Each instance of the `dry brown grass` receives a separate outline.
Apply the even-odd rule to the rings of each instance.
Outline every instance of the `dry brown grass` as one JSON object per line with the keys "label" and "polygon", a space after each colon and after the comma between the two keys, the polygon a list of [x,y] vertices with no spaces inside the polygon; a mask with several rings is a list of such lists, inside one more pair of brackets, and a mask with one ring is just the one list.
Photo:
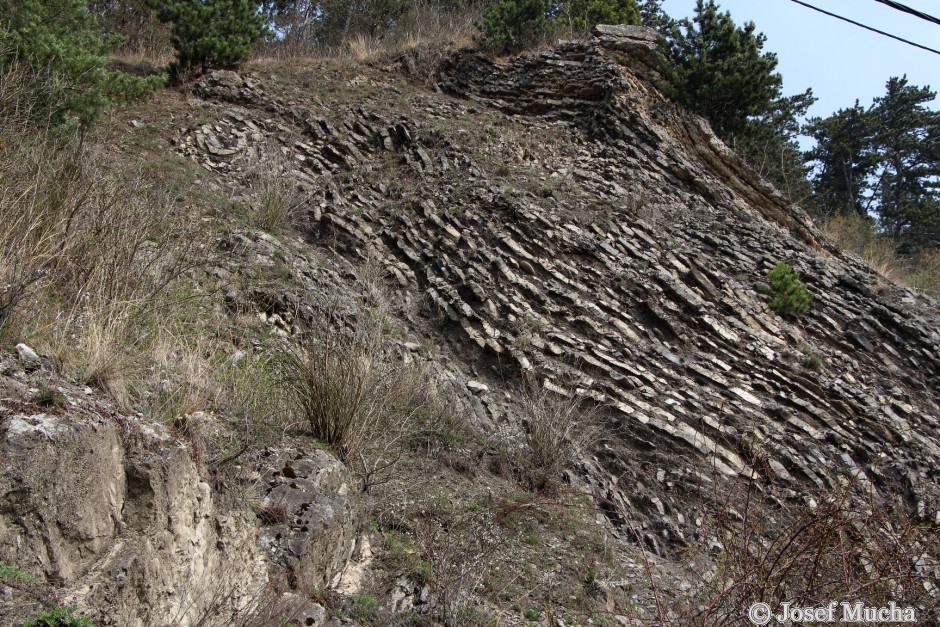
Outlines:
{"label": "dry brown grass", "polygon": [[276,146],[267,146],[260,154],[258,161],[250,166],[249,175],[250,182],[256,193],[256,197],[249,214],[249,220],[251,224],[268,232],[275,233],[285,226],[294,223],[306,199],[292,177],[292,164],[291,155],[286,155]]}
{"label": "dry brown grass", "polygon": [[18,286],[31,277],[42,275],[31,287],[53,289],[63,309],[86,310],[103,303],[151,301],[186,270],[201,239],[193,237],[195,230],[169,191],[150,181],[139,171],[118,169],[94,146],[73,142],[61,147],[45,136],[24,137],[12,129],[0,129],[0,141],[5,147],[0,166],[0,174],[6,184],[0,195],[0,219],[5,225],[0,242],[5,271],[4,284]]}
{"label": "dry brown grass", "polygon": [[907,284],[928,294],[936,299],[940,299],[940,251],[934,251],[921,254],[912,265],[911,269],[911,273],[906,280]]}
{"label": "dry brown grass", "polygon": [[483,3],[475,1],[466,3],[457,8],[445,8],[436,0],[411,0],[409,10],[391,29],[383,33],[350,32],[339,44],[329,45],[316,40],[312,30],[307,40],[296,41],[293,37],[281,42],[268,42],[258,47],[252,65],[269,62],[275,60],[279,63],[329,58],[343,58],[361,62],[397,56],[404,52],[423,47],[454,49],[472,45],[483,10]]}
{"label": "dry brown grass", "polygon": [[856,215],[831,218],[823,226],[824,233],[842,248],[859,255],[878,275],[886,280],[905,284],[940,299],[940,251],[929,251],[907,256],[900,255],[896,246],[890,239],[878,235],[871,220]]}
{"label": "dry brown grass", "polygon": [[349,56],[358,61],[365,61],[374,57],[380,52],[384,52],[384,48],[380,40],[364,34],[358,34],[346,41],[346,47]]}
{"label": "dry brown grass", "polygon": [[92,133],[79,138],[47,133],[28,124],[17,112],[5,108],[0,119],[0,222],[5,226],[0,233],[0,337],[7,341],[26,341],[56,362],[62,373],[80,383],[94,385],[114,396],[120,406],[128,407],[134,386],[144,378],[158,348],[160,331],[190,307],[181,301],[180,290],[188,283],[187,274],[195,267],[207,263],[209,256],[204,226],[198,225],[191,209],[182,204],[170,181],[158,179],[114,153]]}
{"label": "dry brown grass", "polygon": [[841,247],[857,254],[864,260],[882,277],[891,281],[901,281],[905,276],[902,262],[897,253],[896,246],[889,240],[878,236],[870,221],[860,216],[853,215],[832,218],[823,225],[824,233]]}

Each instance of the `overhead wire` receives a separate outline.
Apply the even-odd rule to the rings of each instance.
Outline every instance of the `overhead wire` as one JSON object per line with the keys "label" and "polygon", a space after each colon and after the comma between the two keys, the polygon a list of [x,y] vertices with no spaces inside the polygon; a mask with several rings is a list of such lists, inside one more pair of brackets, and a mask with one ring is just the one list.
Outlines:
{"label": "overhead wire", "polygon": [[790,0],[790,1],[805,7],[835,18],[865,29],[930,52],[940,55],[940,51],[906,39],[866,25],[840,15],[836,14],[799,0]]}
{"label": "overhead wire", "polygon": [[912,8],[894,0],[875,0],[875,1],[883,4],[900,11],[920,18],[933,23],[940,25],[940,18],[935,17],[916,9]]}

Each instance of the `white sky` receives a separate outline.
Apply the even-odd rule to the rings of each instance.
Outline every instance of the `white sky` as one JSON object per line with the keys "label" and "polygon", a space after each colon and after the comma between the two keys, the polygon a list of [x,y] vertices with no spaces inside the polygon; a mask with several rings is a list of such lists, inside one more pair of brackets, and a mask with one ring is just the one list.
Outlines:
{"label": "white sky", "polygon": [[[891,76],[907,75],[911,84],[922,86],[928,85],[935,91],[940,90],[940,56],[891,39],[808,9],[789,0],[717,0],[721,9],[730,12],[736,24],[752,21],[768,37],[764,50],[777,53],[779,63],[777,69],[783,75],[785,96],[797,93],[811,87],[818,100],[810,110],[810,116],[825,117],[839,109],[852,106],[857,98],[864,107],[870,105],[873,98],[884,94],[885,84]],[[874,0],[803,0],[807,3],[940,51],[940,26],[889,7]],[[692,17],[696,0],[665,0],[662,7],[673,18]],[[940,19],[940,0],[897,0],[902,4]],[[933,103],[933,108],[940,108],[940,98]]]}

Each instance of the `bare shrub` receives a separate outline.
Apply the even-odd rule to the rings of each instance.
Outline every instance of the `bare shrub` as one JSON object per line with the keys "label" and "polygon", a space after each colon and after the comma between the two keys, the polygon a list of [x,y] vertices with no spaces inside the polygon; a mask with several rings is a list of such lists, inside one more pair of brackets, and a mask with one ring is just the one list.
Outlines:
{"label": "bare shrub", "polygon": [[354,460],[347,462],[359,479],[363,492],[370,492],[374,487],[389,482],[394,475],[396,468],[406,454],[415,431],[436,404],[436,393],[428,387],[427,370],[416,364],[398,364],[387,375],[383,386],[381,402],[383,409],[380,422],[364,441]]}
{"label": "bare shrub", "polygon": [[573,394],[567,397],[546,388],[538,390],[527,390],[523,395],[523,424],[526,447],[522,452],[520,462],[522,473],[530,488],[540,491],[552,490],[556,486],[563,472],[571,467],[577,458],[583,455],[601,434],[595,419],[597,411],[595,407],[587,408],[586,403]]}
{"label": "bare shrub", "polygon": [[372,338],[344,336],[341,332],[328,331],[318,335],[313,342],[308,342],[306,350],[289,353],[283,363],[283,378],[300,413],[309,423],[312,435],[335,448],[338,455],[344,461],[352,458],[368,435],[378,424],[380,407],[377,402],[381,383],[380,365],[375,361],[377,348]]}
{"label": "bare shrub", "polygon": [[482,591],[483,584],[489,579],[496,568],[505,563],[507,547],[513,536],[497,523],[495,513],[488,508],[461,510],[445,507],[434,507],[424,512],[415,525],[416,547],[421,559],[428,564],[428,584],[431,588],[434,619],[445,625],[472,625],[473,610],[478,604],[474,601]]}
{"label": "bare shrub", "polygon": [[464,3],[455,8],[445,8],[439,0],[412,0],[412,9],[407,19],[403,21],[399,31],[393,34],[400,51],[422,45],[445,45],[451,47],[462,47],[473,43],[473,36],[477,31],[477,26],[483,14],[483,3],[474,1]]}
{"label": "bare shrub", "polygon": [[862,602],[865,606],[882,607],[892,600],[900,607],[919,607],[918,620],[923,624],[937,620],[937,599],[940,576],[940,541],[931,523],[906,513],[900,504],[896,507],[874,506],[865,502],[864,497],[847,486],[798,511],[787,520],[785,512],[770,512],[758,506],[752,485],[741,512],[726,504],[710,517],[706,530],[715,540],[720,552],[716,566],[704,580],[694,609],[685,618],[689,624],[706,625],[738,624],[753,603],[764,602],[775,608],[786,600],[799,607],[822,607],[833,601]]}
{"label": "bare shrub", "polygon": [[353,7],[349,22],[336,31],[326,31],[317,27],[317,20],[310,11],[316,8],[315,4],[300,5],[289,19],[289,35],[277,41],[269,40],[258,45],[255,58],[275,58],[283,60],[330,57],[349,58],[359,61],[368,61],[384,55],[397,55],[404,51],[419,47],[428,47],[457,49],[472,44],[485,3],[475,0],[457,5],[435,0],[409,0],[406,11],[394,20],[381,25],[356,24],[358,8]]}
{"label": "bare shrub", "polygon": [[[28,121],[43,119],[39,113],[60,110],[67,100],[69,91],[66,81],[61,77],[47,68],[33,66],[28,62],[17,59],[5,62],[0,68],[0,117],[3,121],[4,131],[20,131],[29,130]],[[0,58],[13,59],[15,50],[13,46],[0,44]]]}
{"label": "bare shrub", "polygon": [[124,58],[131,56],[150,61],[159,66],[166,65],[172,58],[174,50],[171,43],[170,26],[161,22],[152,8],[140,0],[126,0],[122,2],[111,0],[90,0],[88,9],[98,17],[97,24],[102,33],[113,35],[121,35],[124,39],[117,53]]}
{"label": "bare shrub", "polygon": [[207,617],[206,623],[195,623],[200,627],[268,627],[292,627],[319,624],[317,613],[313,611],[313,602],[303,594],[281,590],[285,585],[269,584],[253,599],[252,604],[247,610],[239,613],[237,617],[227,622],[216,617]]}
{"label": "bare shrub", "polygon": [[337,454],[358,476],[364,491],[386,481],[408,445],[409,435],[423,408],[431,402],[420,366],[403,364],[385,356],[383,332],[366,321],[350,333],[324,326],[303,339],[304,349],[289,353],[282,362],[280,377],[286,388],[294,411],[310,425],[311,435],[333,447]]}

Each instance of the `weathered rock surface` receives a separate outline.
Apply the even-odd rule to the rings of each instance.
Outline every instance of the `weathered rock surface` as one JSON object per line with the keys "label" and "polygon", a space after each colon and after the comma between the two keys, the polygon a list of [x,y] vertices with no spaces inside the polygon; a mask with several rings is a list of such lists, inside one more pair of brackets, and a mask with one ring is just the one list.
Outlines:
{"label": "weathered rock surface", "polygon": [[63,602],[90,608],[108,608],[95,616],[95,624],[142,625],[187,625],[218,612],[220,619],[248,606],[268,578],[250,511],[221,511],[192,457],[192,452],[163,429],[124,418],[104,406],[78,402],[67,411],[34,412],[25,407],[18,411],[4,400],[0,456],[4,466],[0,486],[0,560],[34,574],[40,574],[66,592]]}
{"label": "weathered rock surface", "polygon": [[[96,625],[156,626],[249,624],[273,606],[286,617],[323,622],[324,608],[292,598],[290,591],[327,585],[341,575],[358,538],[363,518],[357,495],[349,493],[351,481],[344,466],[323,451],[268,451],[254,466],[241,469],[246,484],[228,492],[212,488],[205,470],[194,458],[193,449],[161,425],[116,411],[106,400],[93,398],[92,392],[62,386],[68,404],[45,409],[19,399],[21,390],[6,388],[10,395],[0,401],[0,496],[0,560],[53,585],[49,592],[12,589],[0,602],[0,623],[24,620],[48,601],[84,608]],[[297,507],[281,527],[266,526],[249,504],[265,496]],[[256,493],[252,476],[271,479],[262,493]],[[31,366],[35,360],[22,356],[19,366]],[[299,474],[288,479],[288,468],[296,468]]]}
{"label": "weathered rock surface", "polygon": [[[457,99],[395,118],[358,106],[341,114],[341,123],[301,100],[275,94],[257,79],[218,73],[203,80],[194,91],[220,113],[218,122],[182,130],[179,149],[217,173],[238,179],[266,141],[276,141],[293,160],[287,175],[308,195],[308,230],[317,242],[351,261],[378,260],[405,303],[424,302],[423,320],[402,308],[401,315],[415,333],[437,332],[450,339],[456,368],[479,372],[464,397],[484,396],[476,420],[494,430],[514,417],[513,401],[487,393],[515,377],[534,378],[559,393],[589,395],[609,408],[612,435],[580,469],[586,482],[644,520],[651,533],[670,544],[693,536],[692,495],[704,485],[755,477],[779,499],[802,499],[851,479],[870,487],[887,501],[900,494],[907,503],[933,502],[937,491],[940,343],[936,302],[908,290],[879,281],[868,266],[840,252],[815,230],[809,218],[753,172],[712,134],[706,122],[665,101],[647,80],[656,72],[647,33],[601,26],[592,42],[564,42],[551,50],[498,63],[471,49],[457,53],[441,65],[436,84]],[[553,141],[521,153],[515,190],[478,154],[463,150],[458,136],[428,126],[440,115],[470,116],[482,104],[538,143],[541,134]],[[798,320],[782,319],[753,287],[781,258],[796,266],[816,296],[809,313]],[[378,183],[367,172],[394,158],[414,180],[413,194]],[[799,366],[805,350],[820,354],[827,365],[820,373]]]}
{"label": "weathered rock surface", "polygon": [[[283,339],[314,326],[326,301],[349,327],[370,313],[347,297],[369,268],[384,274],[388,311],[410,337],[442,349],[433,361],[434,384],[453,397],[455,411],[497,440],[517,437],[523,409],[515,395],[521,381],[533,381],[558,394],[588,396],[604,407],[607,433],[566,480],[599,496],[597,520],[625,539],[627,517],[649,550],[667,560],[672,548],[714,542],[701,533],[695,507],[704,492],[734,491],[753,481],[768,506],[809,500],[851,481],[867,489],[874,504],[899,502],[928,520],[937,520],[940,404],[940,311],[931,299],[878,279],[870,267],[840,252],[815,229],[807,216],[749,169],[713,135],[706,122],[667,102],[651,83],[658,78],[653,34],[642,28],[599,26],[590,42],[562,42],[551,50],[498,62],[470,48],[449,56],[432,73],[437,91],[407,96],[375,75],[404,69],[404,60],[347,81],[352,91],[364,84],[379,95],[341,110],[257,76],[218,71],[199,80],[192,93],[200,122],[178,129],[172,145],[238,194],[251,198],[259,167],[268,167],[302,199],[296,240],[240,230],[220,244],[227,260],[216,269],[229,310],[258,317]],[[325,621],[325,609],[309,597],[313,588],[355,589],[350,556],[367,552],[361,535],[364,513],[347,470],[326,452],[306,448],[269,449],[239,463],[242,484],[232,493],[215,487],[189,447],[168,432],[68,388],[66,409],[44,409],[25,401],[25,391],[0,398],[0,560],[46,577],[69,603],[100,610],[100,624],[149,625],[231,624],[236,615],[259,617],[270,598],[308,625]],[[754,286],[782,258],[796,267],[816,295],[809,312],[797,321],[775,315]],[[391,592],[396,608],[421,605],[426,589],[405,578]],[[237,280],[241,268],[287,271],[290,279],[270,286]],[[21,589],[0,598],[0,620],[22,619]],[[13,380],[43,367],[42,358],[20,349]],[[398,344],[403,360],[423,358],[424,344],[403,340]],[[806,351],[822,356],[824,368],[814,372],[800,365]],[[637,560],[625,572],[641,580],[645,567]],[[231,493],[247,495],[254,503],[228,502]]]}
{"label": "weathered rock surface", "polygon": [[264,460],[269,469],[263,478],[264,483],[262,508],[272,519],[262,532],[261,541],[270,559],[286,569],[290,588],[297,590],[324,590],[338,583],[352,556],[363,530],[359,526],[364,519],[355,491],[357,487],[352,481],[345,466],[323,450],[308,454],[298,451],[288,450],[268,454]]}

